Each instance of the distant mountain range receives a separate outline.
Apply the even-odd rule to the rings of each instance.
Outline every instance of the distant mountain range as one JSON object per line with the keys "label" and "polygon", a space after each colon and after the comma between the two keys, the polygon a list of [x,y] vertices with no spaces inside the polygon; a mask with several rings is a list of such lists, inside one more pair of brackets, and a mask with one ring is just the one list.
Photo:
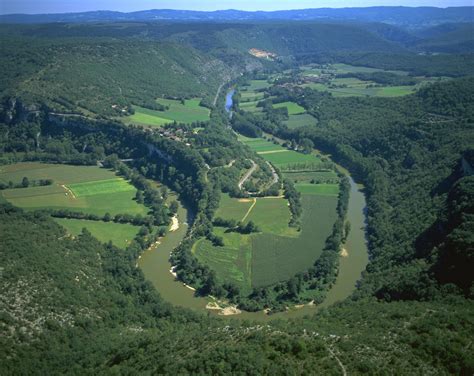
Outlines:
{"label": "distant mountain range", "polygon": [[176,21],[212,21],[216,22],[237,21],[275,21],[279,20],[312,21],[316,20],[333,21],[379,22],[411,28],[420,28],[439,25],[446,23],[474,22],[474,7],[453,7],[447,8],[425,7],[369,7],[365,8],[344,8],[340,9],[328,8],[277,11],[269,12],[259,11],[251,12],[236,10],[226,10],[210,12],[166,9],[141,11],[126,13],[111,11],[98,11],[78,13],[50,14],[27,15],[23,14],[0,15],[0,23],[47,23],[64,22],[68,23],[91,22],[144,21],[157,21],[161,20]]}

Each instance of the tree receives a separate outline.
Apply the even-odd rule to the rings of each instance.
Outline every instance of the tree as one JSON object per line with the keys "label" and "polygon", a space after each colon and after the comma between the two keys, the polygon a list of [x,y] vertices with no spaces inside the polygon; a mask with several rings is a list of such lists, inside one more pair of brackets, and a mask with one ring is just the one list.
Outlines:
{"label": "tree", "polygon": [[177,201],[175,200],[174,200],[170,203],[169,208],[169,210],[172,215],[176,214],[179,208],[179,205]]}
{"label": "tree", "polygon": [[27,188],[28,187],[30,183],[29,184],[29,179],[27,177],[23,177],[22,182],[22,186],[23,188]]}

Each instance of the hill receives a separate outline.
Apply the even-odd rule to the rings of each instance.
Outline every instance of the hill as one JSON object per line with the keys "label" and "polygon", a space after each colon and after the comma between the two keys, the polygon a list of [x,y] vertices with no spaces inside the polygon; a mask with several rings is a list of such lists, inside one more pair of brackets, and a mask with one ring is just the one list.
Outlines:
{"label": "hill", "polygon": [[414,28],[418,28],[451,22],[472,22],[472,7],[454,7],[446,8],[424,7],[368,7],[366,8],[350,8],[334,9],[328,8],[289,10],[266,12],[262,11],[250,12],[235,10],[223,10],[208,12],[182,10],[156,9],[126,13],[105,11],[77,13],[31,15],[14,14],[0,16],[0,23],[22,23],[85,22],[140,21],[172,20],[181,21],[246,21],[293,20],[304,21],[317,20],[346,21],[381,22]]}

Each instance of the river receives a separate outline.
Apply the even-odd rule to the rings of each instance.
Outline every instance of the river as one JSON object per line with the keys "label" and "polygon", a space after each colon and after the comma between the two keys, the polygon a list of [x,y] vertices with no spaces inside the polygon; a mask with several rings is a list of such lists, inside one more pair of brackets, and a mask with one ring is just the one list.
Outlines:
{"label": "river", "polygon": [[[297,309],[293,308],[288,311],[274,314],[269,316],[262,312],[243,312],[239,315],[227,316],[227,318],[244,319],[266,321],[279,318],[283,319],[300,317],[314,313],[319,309],[343,300],[352,294],[360,277],[368,262],[368,253],[365,230],[366,225],[364,212],[366,204],[365,197],[362,190],[354,181],[347,171],[341,168],[349,178],[351,186],[347,217],[351,224],[351,229],[344,245],[347,254],[340,257],[339,272],[335,283],[330,289],[324,302],[318,306],[312,305],[306,305]],[[166,236],[162,238],[160,244],[144,252],[138,263],[144,274],[146,279],[151,282],[165,300],[174,305],[191,309],[203,313],[209,313],[213,315],[217,315],[216,311],[205,309],[211,298],[195,297],[193,291],[181,282],[177,281],[170,271],[171,267],[169,259],[171,253],[185,237],[188,227],[188,220],[189,212],[181,203],[178,212],[179,230],[172,232],[168,232]],[[234,90],[226,95],[226,111],[230,112]]]}

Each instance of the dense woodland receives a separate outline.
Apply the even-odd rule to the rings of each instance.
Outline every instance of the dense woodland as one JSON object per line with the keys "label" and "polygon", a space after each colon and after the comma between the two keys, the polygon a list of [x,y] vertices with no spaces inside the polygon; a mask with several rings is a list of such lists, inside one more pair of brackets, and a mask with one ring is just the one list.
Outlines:
{"label": "dense woodland", "polygon": [[[352,297],[313,316],[289,321],[272,321],[267,325],[213,318],[174,307],[164,302],[135,266],[138,255],[155,239],[141,232],[125,251],[97,241],[86,231],[72,239],[49,215],[72,217],[78,213],[25,212],[6,203],[0,203],[0,251],[3,292],[0,296],[0,374],[123,374],[146,373],[187,374],[388,374],[470,374],[474,371],[472,340],[474,336],[472,270],[474,262],[474,182],[472,177],[474,134],[473,58],[463,28],[418,31],[415,38],[383,24],[291,23],[243,24],[151,23],[101,24],[4,25],[0,26],[2,72],[0,79],[0,162],[42,161],[94,166],[100,160],[135,183],[152,213],[140,224],[159,227],[169,221],[169,210],[143,179],[157,179],[177,192],[193,213],[193,226],[174,254],[179,279],[198,287],[198,293],[227,294],[228,299],[240,299],[232,286],[220,286],[213,271],[197,262],[189,250],[195,238],[212,236],[213,218],[222,191],[237,195],[238,171],[250,156],[264,168],[263,161],[237,141],[229,126],[253,137],[265,131],[297,144],[311,144],[328,153],[365,185],[370,261]],[[223,109],[224,85],[215,106],[213,100],[220,85],[244,82],[256,75],[252,71],[275,72],[307,62],[336,62],[409,71],[408,81],[421,74],[457,78],[428,86],[411,95],[398,98],[339,98],[309,89],[270,88],[272,98],[262,101],[263,118],[238,112],[230,122]],[[161,132],[120,124],[121,114],[110,107],[115,103],[127,112],[132,104],[147,105],[151,97],[201,97],[212,110],[210,121],[200,125],[201,131],[189,137],[189,145],[162,137]],[[288,100],[296,101],[318,120],[317,126],[288,129],[283,122],[288,115],[270,105]],[[331,278],[344,223],[336,224],[323,257],[307,273],[319,276],[326,264]],[[259,61],[246,53],[251,46],[271,50],[282,56],[275,61]],[[268,295],[257,290],[252,298],[239,300],[249,308],[265,306]],[[289,301],[303,279],[297,276],[280,287]],[[424,39],[429,49],[441,47],[450,53],[441,55],[419,54]],[[289,185],[285,190],[297,219],[299,201]],[[347,187],[341,191],[338,210],[342,216],[347,208]],[[399,85],[390,74],[370,78]],[[235,159],[239,161],[230,168],[221,168]],[[127,166],[117,159],[134,159]],[[259,36],[250,42],[248,34]]]}

